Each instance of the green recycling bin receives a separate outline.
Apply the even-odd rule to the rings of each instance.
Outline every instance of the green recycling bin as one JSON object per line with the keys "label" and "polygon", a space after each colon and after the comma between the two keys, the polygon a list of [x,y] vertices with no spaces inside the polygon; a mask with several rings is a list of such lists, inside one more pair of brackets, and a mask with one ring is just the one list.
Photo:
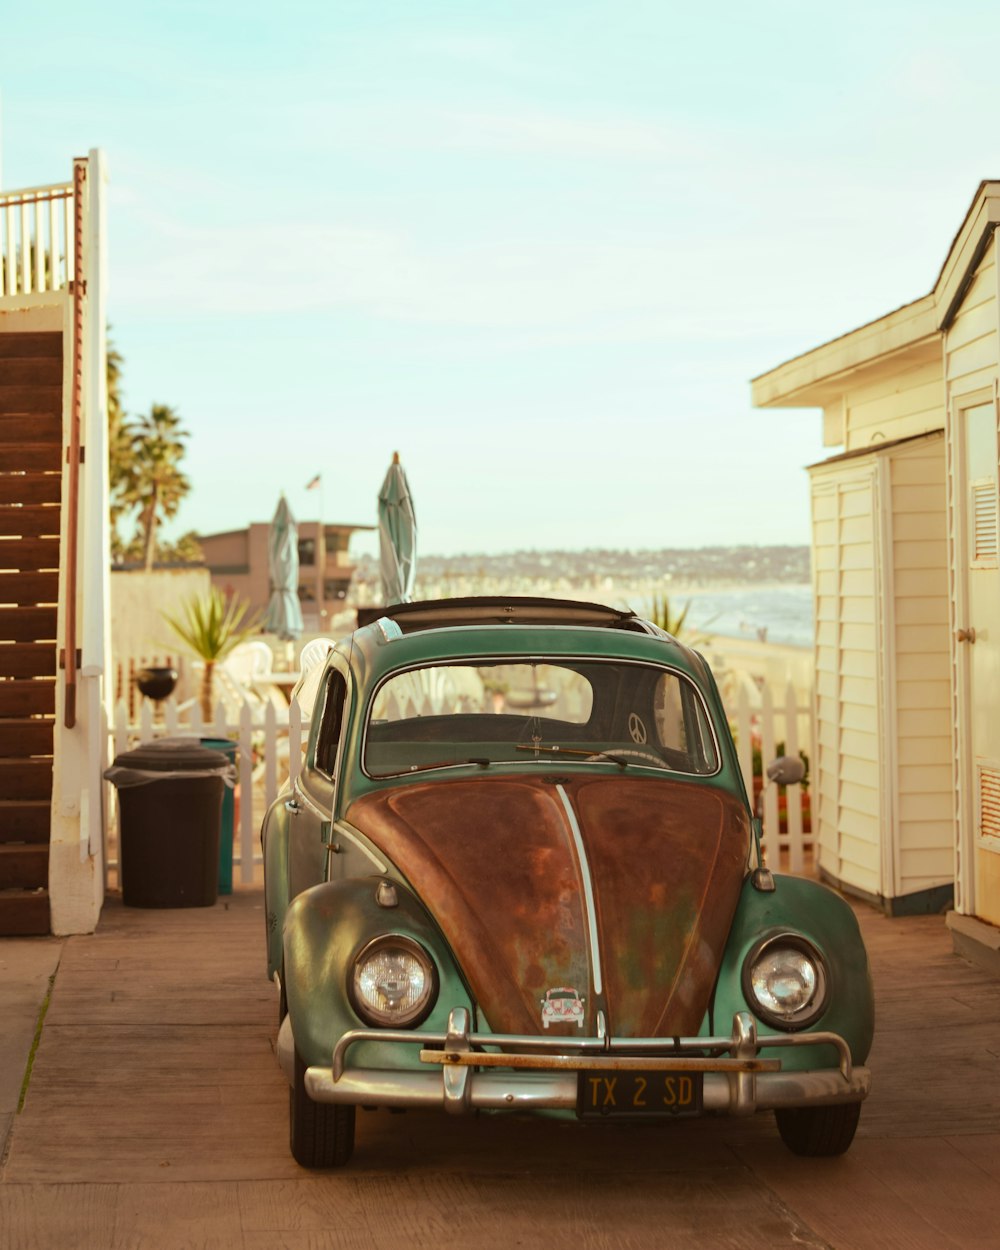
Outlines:
{"label": "green recycling bin", "polygon": [[[219,895],[230,895],[233,891],[234,804],[234,790],[227,786],[223,796],[220,831],[219,854],[218,890]],[[203,737],[199,741],[204,748],[224,754],[231,764],[236,765],[238,743],[233,740]]]}

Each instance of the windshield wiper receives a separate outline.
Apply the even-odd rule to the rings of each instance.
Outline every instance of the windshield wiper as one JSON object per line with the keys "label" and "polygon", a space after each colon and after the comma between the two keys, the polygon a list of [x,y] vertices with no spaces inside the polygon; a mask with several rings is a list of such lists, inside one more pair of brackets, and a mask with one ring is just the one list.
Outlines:
{"label": "windshield wiper", "polygon": [[483,768],[489,767],[495,762],[486,757],[473,757],[461,759],[448,759],[419,764],[413,764],[408,766],[400,772],[395,772],[385,775],[403,775],[443,767],[469,765],[476,765]]}
{"label": "windshield wiper", "polygon": [[515,744],[515,750],[526,751],[553,753],[581,756],[590,759],[605,759],[615,763],[623,770],[629,766],[629,760],[612,752],[597,750],[569,747],[558,744],[549,744],[536,741],[531,743],[521,743]]}

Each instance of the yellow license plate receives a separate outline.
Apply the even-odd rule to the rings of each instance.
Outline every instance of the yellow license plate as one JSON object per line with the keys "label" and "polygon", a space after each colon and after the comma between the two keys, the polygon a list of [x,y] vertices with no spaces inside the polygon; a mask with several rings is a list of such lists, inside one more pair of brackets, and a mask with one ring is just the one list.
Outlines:
{"label": "yellow license plate", "polygon": [[662,1117],[691,1116],[701,1114],[703,1107],[703,1074],[699,1072],[616,1070],[579,1072],[577,1112],[580,1117]]}

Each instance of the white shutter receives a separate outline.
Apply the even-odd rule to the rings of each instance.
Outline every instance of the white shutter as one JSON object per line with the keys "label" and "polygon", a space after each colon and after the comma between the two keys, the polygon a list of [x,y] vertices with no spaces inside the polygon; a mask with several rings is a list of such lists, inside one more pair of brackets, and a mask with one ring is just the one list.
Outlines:
{"label": "white shutter", "polygon": [[979,832],[982,837],[1000,840],[1000,769],[993,765],[979,764]]}
{"label": "white shutter", "polygon": [[995,565],[998,559],[998,525],[997,492],[993,479],[980,479],[970,484],[971,533],[972,563],[976,565],[990,564]]}

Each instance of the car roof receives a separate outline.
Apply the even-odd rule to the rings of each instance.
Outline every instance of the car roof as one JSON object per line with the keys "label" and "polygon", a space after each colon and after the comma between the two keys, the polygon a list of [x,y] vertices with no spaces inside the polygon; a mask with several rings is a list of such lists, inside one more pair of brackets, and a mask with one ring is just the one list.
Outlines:
{"label": "car roof", "polygon": [[381,619],[394,621],[404,634],[420,630],[467,625],[536,625],[559,624],[624,629],[645,633],[656,629],[630,610],[621,610],[590,602],[526,596],[479,596],[410,602],[381,607],[358,608],[358,627],[367,626]]}
{"label": "car roof", "polygon": [[425,601],[373,610],[376,618],[339,642],[336,651],[353,667],[363,685],[395,669],[460,660],[467,657],[506,655],[511,658],[544,655],[556,658],[626,659],[656,663],[668,662],[704,679],[708,671],[702,657],[655,625],[633,613],[596,604],[565,600],[511,596]]}

